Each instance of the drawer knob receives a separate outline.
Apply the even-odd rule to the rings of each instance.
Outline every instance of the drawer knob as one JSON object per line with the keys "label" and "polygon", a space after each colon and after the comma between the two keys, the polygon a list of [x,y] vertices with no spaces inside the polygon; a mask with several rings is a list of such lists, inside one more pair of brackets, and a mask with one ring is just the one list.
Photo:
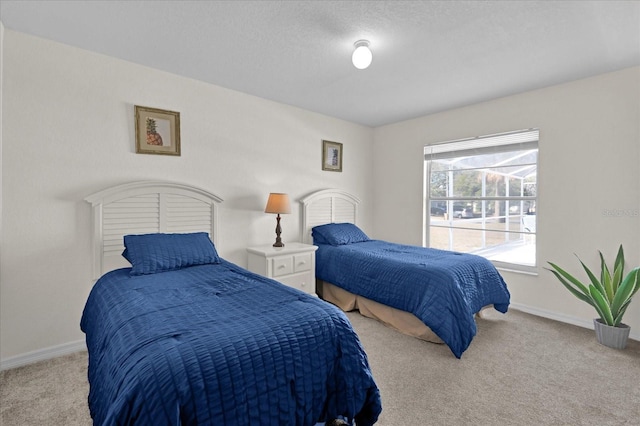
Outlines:
{"label": "drawer knob", "polygon": [[283,265],[280,265],[279,264],[278,269],[283,269],[287,266]]}

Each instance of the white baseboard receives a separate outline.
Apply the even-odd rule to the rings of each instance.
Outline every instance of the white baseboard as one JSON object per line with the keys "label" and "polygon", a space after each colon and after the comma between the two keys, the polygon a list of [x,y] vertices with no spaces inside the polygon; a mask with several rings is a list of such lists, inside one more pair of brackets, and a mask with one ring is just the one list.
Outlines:
{"label": "white baseboard", "polygon": [[[593,320],[586,320],[582,318],[575,317],[558,313],[517,303],[510,303],[509,307],[526,313],[574,325],[593,330],[594,329]],[[640,341],[640,330],[634,330],[633,327],[630,331],[629,338],[631,339]]]}
{"label": "white baseboard", "polygon": [[81,351],[86,349],[86,344],[84,340],[77,341],[46,348],[7,358],[0,361],[0,370],[4,370],[18,367],[41,361],[50,359]]}
{"label": "white baseboard", "polygon": [[[0,363],[0,370],[4,370],[14,368],[49,359],[81,351],[86,349],[86,344],[84,340],[77,341],[38,350],[1,360]],[[593,321],[558,313],[517,303],[511,303],[509,307],[530,314],[574,325],[593,330]],[[628,338],[640,341],[640,330],[634,330],[632,329]]]}

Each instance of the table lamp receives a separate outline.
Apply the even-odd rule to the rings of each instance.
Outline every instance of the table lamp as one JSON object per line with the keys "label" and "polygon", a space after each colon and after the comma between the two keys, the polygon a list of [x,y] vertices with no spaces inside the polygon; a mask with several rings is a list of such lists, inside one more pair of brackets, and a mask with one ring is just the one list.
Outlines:
{"label": "table lamp", "polygon": [[284,247],[284,243],[282,243],[281,237],[280,214],[289,214],[291,211],[289,198],[288,194],[280,193],[270,193],[267,204],[265,209],[265,213],[277,214],[277,225],[275,230],[276,234],[276,240],[273,246],[276,247]]}

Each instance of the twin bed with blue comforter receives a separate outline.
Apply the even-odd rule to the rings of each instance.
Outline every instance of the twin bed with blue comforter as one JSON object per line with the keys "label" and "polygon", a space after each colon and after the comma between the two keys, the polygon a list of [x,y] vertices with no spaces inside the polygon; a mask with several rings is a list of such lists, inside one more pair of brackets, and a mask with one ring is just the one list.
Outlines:
{"label": "twin bed with blue comforter", "polygon": [[220,258],[206,233],[133,235],[125,237],[125,256],[133,266],[108,272],[97,281],[87,301],[81,321],[89,353],[90,411],[95,425],[309,425],[341,417],[360,425],[374,425],[381,410],[380,396],[358,337],[343,312],[324,301],[250,272]]}
{"label": "twin bed with blue comforter", "polygon": [[[201,189],[170,182],[143,181],[116,186],[87,197],[94,212],[94,271],[102,271],[89,296],[81,320],[89,355],[89,408],[95,425],[313,425],[340,417],[355,425],[374,425],[382,409],[380,395],[358,337],[342,310],[317,298],[248,271],[219,257],[210,236],[215,236],[218,197]],[[456,357],[461,357],[476,332],[473,314],[488,304],[505,313],[509,303],[509,293],[501,277],[487,260],[474,256],[369,240],[357,227],[346,224],[314,226],[313,241],[319,248],[316,253],[316,277],[406,313],[411,312],[422,327],[425,323],[447,344]],[[341,191],[325,190],[303,199],[303,235],[310,237],[311,222],[341,216],[354,221],[357,199]],[[178,225],[190,230],[195,222],[209,232],[164,234],[162,228],[184,216]],[[113,270],[114,261],[121,253],[132,266]],[[132,232],[119,233],[123,230],[151,229],[157,233]],[[151,220],[141,220],[141,212],[148,212]],[[115,250],[121,245],[124,238],[124,253]]]}
{"label": "twin bed with blue comforter", "polygon": [[399,310],[412,313],[446,343],[456,357],[460,358],[471,342],[477,331],[474,315],[486,306],[491,305],[499,312],[507,312],[510,300],[510,294],[504,281],[491,262],[480,256],[400,244],[370,239],[356,225],[349,223],[332,223],[313,227],[312,234],[314,243],[319,247],[316,253],[316,277],[351,293]]}

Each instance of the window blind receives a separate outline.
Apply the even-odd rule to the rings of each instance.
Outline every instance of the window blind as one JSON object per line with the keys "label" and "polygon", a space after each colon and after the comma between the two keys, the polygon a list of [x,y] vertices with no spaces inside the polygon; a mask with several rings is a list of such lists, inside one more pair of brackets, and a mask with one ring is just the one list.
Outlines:
{"label": "window blind", "polygon": [[445,159],[459,157],[466,157],[483,154],[504,152],[534,149],[538,149],[539,129],[527,129],[518,131],[457,140],[434,144],[425,146],[424,149],[425,160],[432,160]]}

